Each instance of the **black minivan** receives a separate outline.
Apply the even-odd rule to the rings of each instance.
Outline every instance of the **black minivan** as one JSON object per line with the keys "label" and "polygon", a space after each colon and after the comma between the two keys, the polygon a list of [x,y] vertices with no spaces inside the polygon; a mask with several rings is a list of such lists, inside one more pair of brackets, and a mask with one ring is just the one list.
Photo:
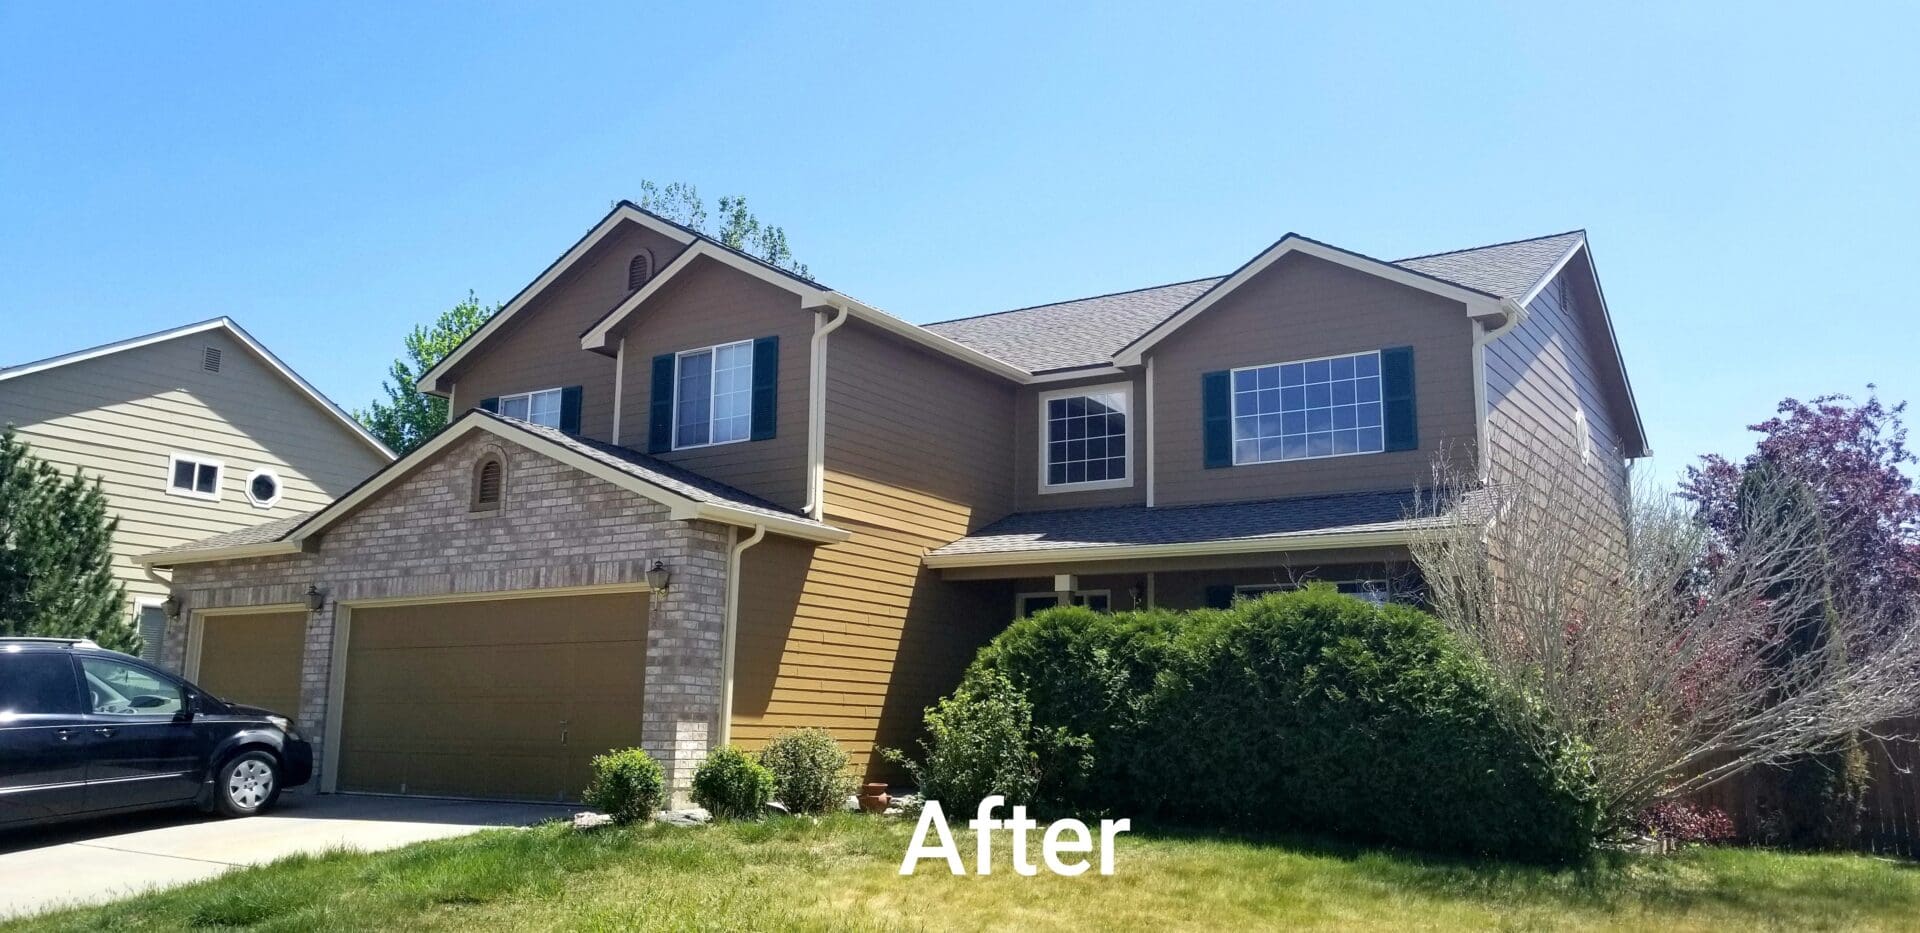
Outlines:
{"label": "black minivan", "polygon": [[283,788],[301,785],[311,777],[312,750],[287,717],[274,712],[225,702],[139,659],[82,640],[0,637],[0,827],[12,827],[82,816],[192,804],[232,816],[255,815],[273,804]]}

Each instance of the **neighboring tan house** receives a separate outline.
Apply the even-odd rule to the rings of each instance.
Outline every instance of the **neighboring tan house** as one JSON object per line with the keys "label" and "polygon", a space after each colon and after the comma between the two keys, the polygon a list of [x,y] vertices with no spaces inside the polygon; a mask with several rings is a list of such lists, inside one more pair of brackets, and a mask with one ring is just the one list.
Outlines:
{"label": "neighboring tan house", "polygon": [[[1464,469],[1491,476],[1506,453],[1549,444],[1580,452],[1598,484],[1624,491],[1628,461],[1648,452],[1583,232],[1388,263],[1290,234],[1229,275],[918,327],[623,202],[419,383],[461,413],[446,430],[348,495],[311,515],[146,556],[171,569],[190,624],[170,632],[168,658],[223,690],[209,668],[278,671],[322,745],[321,789],[544,798],[577,794],[592,753],[638,743],[661,761],[678,793],[709,749],[726,742],[751,748],[791,726],[829,727],[870,774],[891,775],[876,750],[910,745],[926,706],[952,687],[978,647],[1020,615],[1066,599],[1098,608],[1197,607],[1314,578],[1381,600],[1408,578],[1409,505],[1442,453]],[[273,643],[250,634],[268,625],[305,636]]]}
{"label": "neighboring tan house", "polygon": [[394,459],[393,453],[233,322],[225,317],[0,370],[0,424],[12,424],[34,454],[68,472],[76,468],[100,480],[118,525],[113,544],[113,572],[129,596],[129,610],[146,641],[142,653],[158,657],[169,583],[139,567],[134,558],[147,552],[319,509]]}

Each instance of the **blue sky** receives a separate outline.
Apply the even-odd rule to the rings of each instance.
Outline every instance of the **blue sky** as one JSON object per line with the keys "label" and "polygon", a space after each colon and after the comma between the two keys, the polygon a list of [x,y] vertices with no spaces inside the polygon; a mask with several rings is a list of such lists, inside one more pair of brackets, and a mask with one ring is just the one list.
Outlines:
{"label": "blue sky", "polygon": [[1016,5],[920,12],[907,5],[398,4],[159,4],[98,9],[0,0],[0,362],[17,362],[227,313],[345,406],[372,398],[403,333],[473,290],[486,302],[509,298],[642,179],[692,181],[707,195],[743,193],[824,282],[917,322],[1225,273],[1290,229],[1388,259],[1582,227],[1588,230],[1663,476],[1705,451],[1740,452],[1778,398],[1880,386],[1883,398],[1917,398],[1915,302],[1907,288],[1920,205],[1920,76],[1912,47],[1920,6],[1854,7],[1844,18],[1786,6],[1508,4],[1458,11],[1451,5]]}

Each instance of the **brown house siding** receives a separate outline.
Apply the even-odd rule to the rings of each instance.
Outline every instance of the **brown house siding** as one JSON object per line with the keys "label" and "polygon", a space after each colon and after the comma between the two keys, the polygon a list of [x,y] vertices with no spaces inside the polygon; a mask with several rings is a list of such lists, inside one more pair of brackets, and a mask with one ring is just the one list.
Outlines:
{"label": "brown house siding", "polygon": [[513,320],[461,364],[454,376],[456,414],[477,406],[483,398],[574,385],[582,385],[581,434],[604,442],[610,439],[613,407],[614,359],[580,349],[579,336],[628,294],[628,264],[639,249],[651,250],[657,270],[681,251],[679,242],[629,223],[611,234],[517,314]]}
{"label": "brown house siding", "polygon": [[1014,456],[1005,418],[1015,387],[954,363],[901,346],[864,323],[850,322],[830,337],[827,405],[825,518],[853,535],[850,541],[812,549],[764,542],[745,554],[732,738],[752,748],[780,729],[816,724],[833,730],[865,772],[888,773],[875,749],[908,746],[918,730],[923,708],[953,686],[974,652],[1006,620],[1011,584],[965,585],[948,582],[922,565],[923,552],[983,525],[1011,509],[1010,471],[985,468]]}
{"label": "brown house siding", "polygon": [[[1021,511],[1140,504],[1145,503],[1145,383],[1143,370],[1130,375],[1110,375],[1082,380],[1022,386],[1013,409],[1012,429],[1017,453],[1014,460],[1015,511]],[[1133,481],[1132,486],[1091,490],[1039,492],[1041,447],[1039,398],[1044,394],[1063,388],[1104,386],[1126,382],[1132,386],[1132,410],[1129,417],[1129,448],[1128,469]]]}
{"label": "brown house siding", "polygon": [[802,311],[796,295],[703,257],[666,284],[632,320],[625,332],[620,441],[625,447],[647,451],[652,360],[657,355],[770,336],[781,338],[775,438],[656,453],[663,459],[795,510],[806,505],[807,394],[812,315]]}
{"label": "brown house siding", "polygon": [[[1390,488],[1431,481],[1433,458],[1445,448],[1470,465],[1477,426],[1471,324],[1461,304],[1312,257],[1296,254],[1287,256],[1169,336],[1152,351],[1156,400],[1156,505],[1260,499]],[[1206,469],[1203,464],[1201,383],[1204,372],[1410,345],[1414,348],[1420,448],[1410,451]]]}

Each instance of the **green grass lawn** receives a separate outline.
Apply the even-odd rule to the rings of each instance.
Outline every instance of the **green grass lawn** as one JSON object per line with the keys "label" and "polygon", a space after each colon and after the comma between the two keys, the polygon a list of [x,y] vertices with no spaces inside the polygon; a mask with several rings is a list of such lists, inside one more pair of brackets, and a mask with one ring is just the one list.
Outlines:
{"label": "green grass lawn", "polygon": [[[1920,865],[1860,856],[1807,856],[1745,850],[1696,850],[1669,857],[1615,858],[1578,870],[1467,862],[1295,840],[1256,841],[1143,833],[1121,836],[1115,876],[1021,878],[1012,873],[1001,834],[992,876],[956,878],[931,861],[913,878],[896,874],[912,827],[901,821],[841,815],[818,823],[803,819],[685,829],[658,826],[579,833],[557,826],[490,832],[383,853],[300,857],[183,888],[18,922],[5,930],[163,930],[204,927],[263,929],[493,929],[1122,930],[1258,928],[1444,930],[1920,929]],[[961,850],[971,864],[972,840],[958,831]]]}

